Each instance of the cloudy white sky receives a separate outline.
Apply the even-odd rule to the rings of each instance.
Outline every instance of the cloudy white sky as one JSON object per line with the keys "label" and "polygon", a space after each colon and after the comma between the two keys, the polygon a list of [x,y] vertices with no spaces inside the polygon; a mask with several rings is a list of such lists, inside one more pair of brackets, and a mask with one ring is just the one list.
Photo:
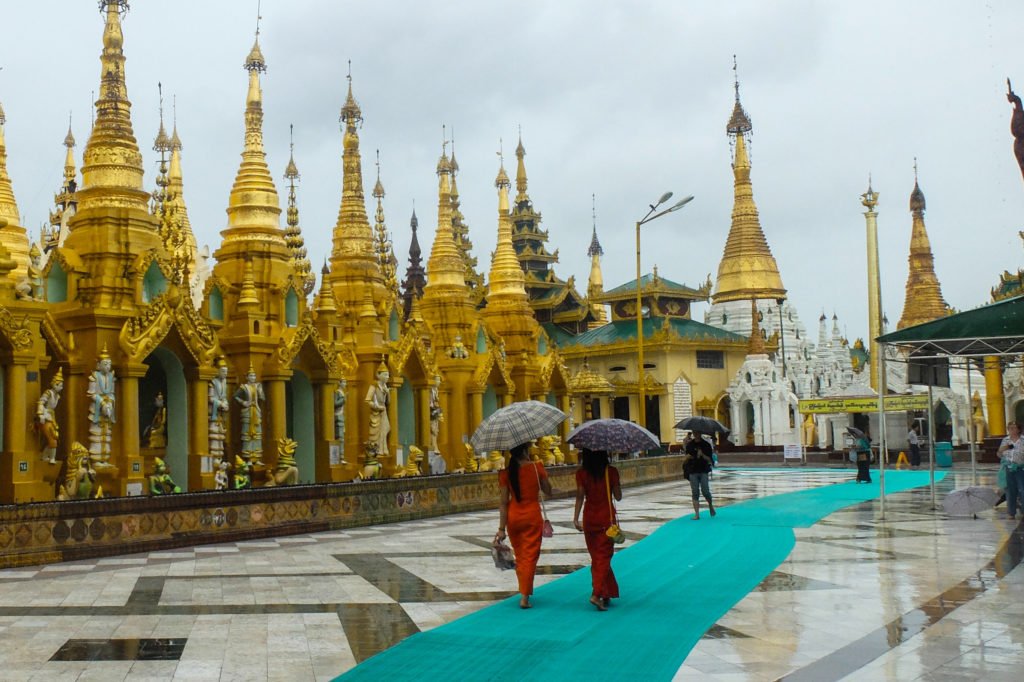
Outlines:
{"label": "cloudy white sky", "polygon": [[[1024,185],[1012,153],[1004,78],[1015,77],[1024,93],[1024,3],[1012,0],[977,2],[710,2],[573,0],[485,3],[469,0],[438,3],[263,0],[261,43],[269,68],[263,79],[267,160],[279,181],[288,159],[288,125],[294,123],[302,227],[314,264],[327,256],[340,198],[342,144],[337,122],[351,59],[354,91],[366,118],[361,134],[366,192],[374,182],[374,150],[380,149],[386,213],[404,273],[413,203],[420,219],[421,242],[428,251],[436,224],[436,175],[443,123],[455,131],[463,207],[478,258],[486,271],[496,232],[496,152],[503,137],[507,168],[514,173],[513,149],[521,125],[532,197],[561,259],[556,272],[586,286],[593,193],[608,288],[634,278],[634,222],[664,190],[697,196],[687,208],[644,227],[643,268],[694,286],[716,272],[729,227],[733,186],[726,126],[733,102],[732,54],[738,55],[742,100],[753,121],[753,183],[761,221],[792,301],[810,326],[821,312],[838,313],[851,339],[866,334],[865,236],[860,198],[870,172],[881,197],[879,220],[884,309],[894,325],[902,310],[910,227],[908,204],[916,156],[938,274],[948,303],[963,310],[984,303],[1000,272],[1023,265]],[[170,118],[170,94],[176,94],[188,209],[199,243],[217,244],[242,145],[246,75],[241,65],[253,42],[257,1],[135,0],[125,22],[127,77],[135,132],[145,153],[147,189],[154,185],[156,157],[150,150],[158,125],[157,82],[162,80]],[[68,113],[72,111],[79,163],[89,129],[92,93],[97,89],[103,19],[92,0],[4,3],[5,38],[0,48],[0,98],[7,115],[8,166],[24,222],[35,231],[45,220],[61,178]]]}

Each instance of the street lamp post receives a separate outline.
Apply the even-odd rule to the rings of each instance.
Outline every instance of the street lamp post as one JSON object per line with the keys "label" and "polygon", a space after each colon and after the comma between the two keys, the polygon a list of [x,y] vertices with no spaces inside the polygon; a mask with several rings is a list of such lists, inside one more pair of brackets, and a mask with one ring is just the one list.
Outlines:
{"label": "street lamp post", "polygon": [[681,208],[694,199],[693,195],[688,196],[670,207],[660,211],[656,209],[672,197],[672,192],[666,192],[659,199],[657,203],[650,205],[648,213],[641,219],[636,222],[636,306],[638,361],[638,424],[646,429],[646,397],[644,373],[643,324],[641,276],[641,251],[640,230],[641,226],[658,218]]}

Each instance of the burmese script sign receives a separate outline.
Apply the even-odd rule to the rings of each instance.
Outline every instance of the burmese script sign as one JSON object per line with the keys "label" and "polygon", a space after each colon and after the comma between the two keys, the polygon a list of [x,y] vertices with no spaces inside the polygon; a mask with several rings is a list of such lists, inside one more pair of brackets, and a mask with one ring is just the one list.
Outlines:
{"label": "burmese script sign", "polygon": [[[872,412],[878,410],[878,399],[874,397],[845,397],[843,398],[805,399],[799,401],[799,411],[804,414],[826,414],[858,412]],[[889,396],[884,397],[884,407],[885,411],[923,410],[928,408],[928,394],[915,395]]]}

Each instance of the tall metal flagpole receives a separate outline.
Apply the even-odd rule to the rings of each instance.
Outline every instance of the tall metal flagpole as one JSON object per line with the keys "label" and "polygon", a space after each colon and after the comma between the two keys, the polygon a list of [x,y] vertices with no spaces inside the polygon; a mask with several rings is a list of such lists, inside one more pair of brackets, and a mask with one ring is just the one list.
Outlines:
{"label": "tall metal flagpole", "polygon": [[967,362],[967,394],[968,414],[967,418],[969,442],[971,461],[972,486],[977,486],[976,458],[975,429],[973,421],[973,412],[971,376],[972,363],[968,357]]}
{"label": "tall metal flagpole", "polygon": [[932,378],[929,376],[928,393],[929,454],[929,464],[930,490],[932,509],[936,509],[935,472],[935,448],[934,441],[935,437]]}

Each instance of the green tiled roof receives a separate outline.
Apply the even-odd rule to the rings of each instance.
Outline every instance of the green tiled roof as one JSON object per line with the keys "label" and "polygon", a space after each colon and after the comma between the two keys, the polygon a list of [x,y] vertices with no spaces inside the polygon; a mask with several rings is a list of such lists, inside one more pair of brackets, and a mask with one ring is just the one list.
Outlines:
{"label": "green tiled roof", "polygon": [[[665,278],[659,275],[657,282],[658,288],[671,292],[676,291],[683,295],[703,297],[700,292],[692,288]],[[615,296],[636,291],[636,279],[604,292],[605,297]],[[642,289],[654,286],[654,279],[653,274],[647,274],[642,276],[640,280]]]}
{"label": "green tiled roof", "polygon": [[[570,345],[591,347],[611,344],[629,340],[636,340],[636,320],[618,320],[571,338]],[[704,340],[747,343],[747,337],[689,319],[679,318],[667,318],[669,327],[681,338],[689,340]],[[645,318],[643,322],[644,339],[649,338],[663,327],[666,318]]]}
{"label": "green tiled roof", "polygon": [[555,345],[562,347],[573,344],[577,337],[566,331],[554,323],[544,323],[541,326]]}

